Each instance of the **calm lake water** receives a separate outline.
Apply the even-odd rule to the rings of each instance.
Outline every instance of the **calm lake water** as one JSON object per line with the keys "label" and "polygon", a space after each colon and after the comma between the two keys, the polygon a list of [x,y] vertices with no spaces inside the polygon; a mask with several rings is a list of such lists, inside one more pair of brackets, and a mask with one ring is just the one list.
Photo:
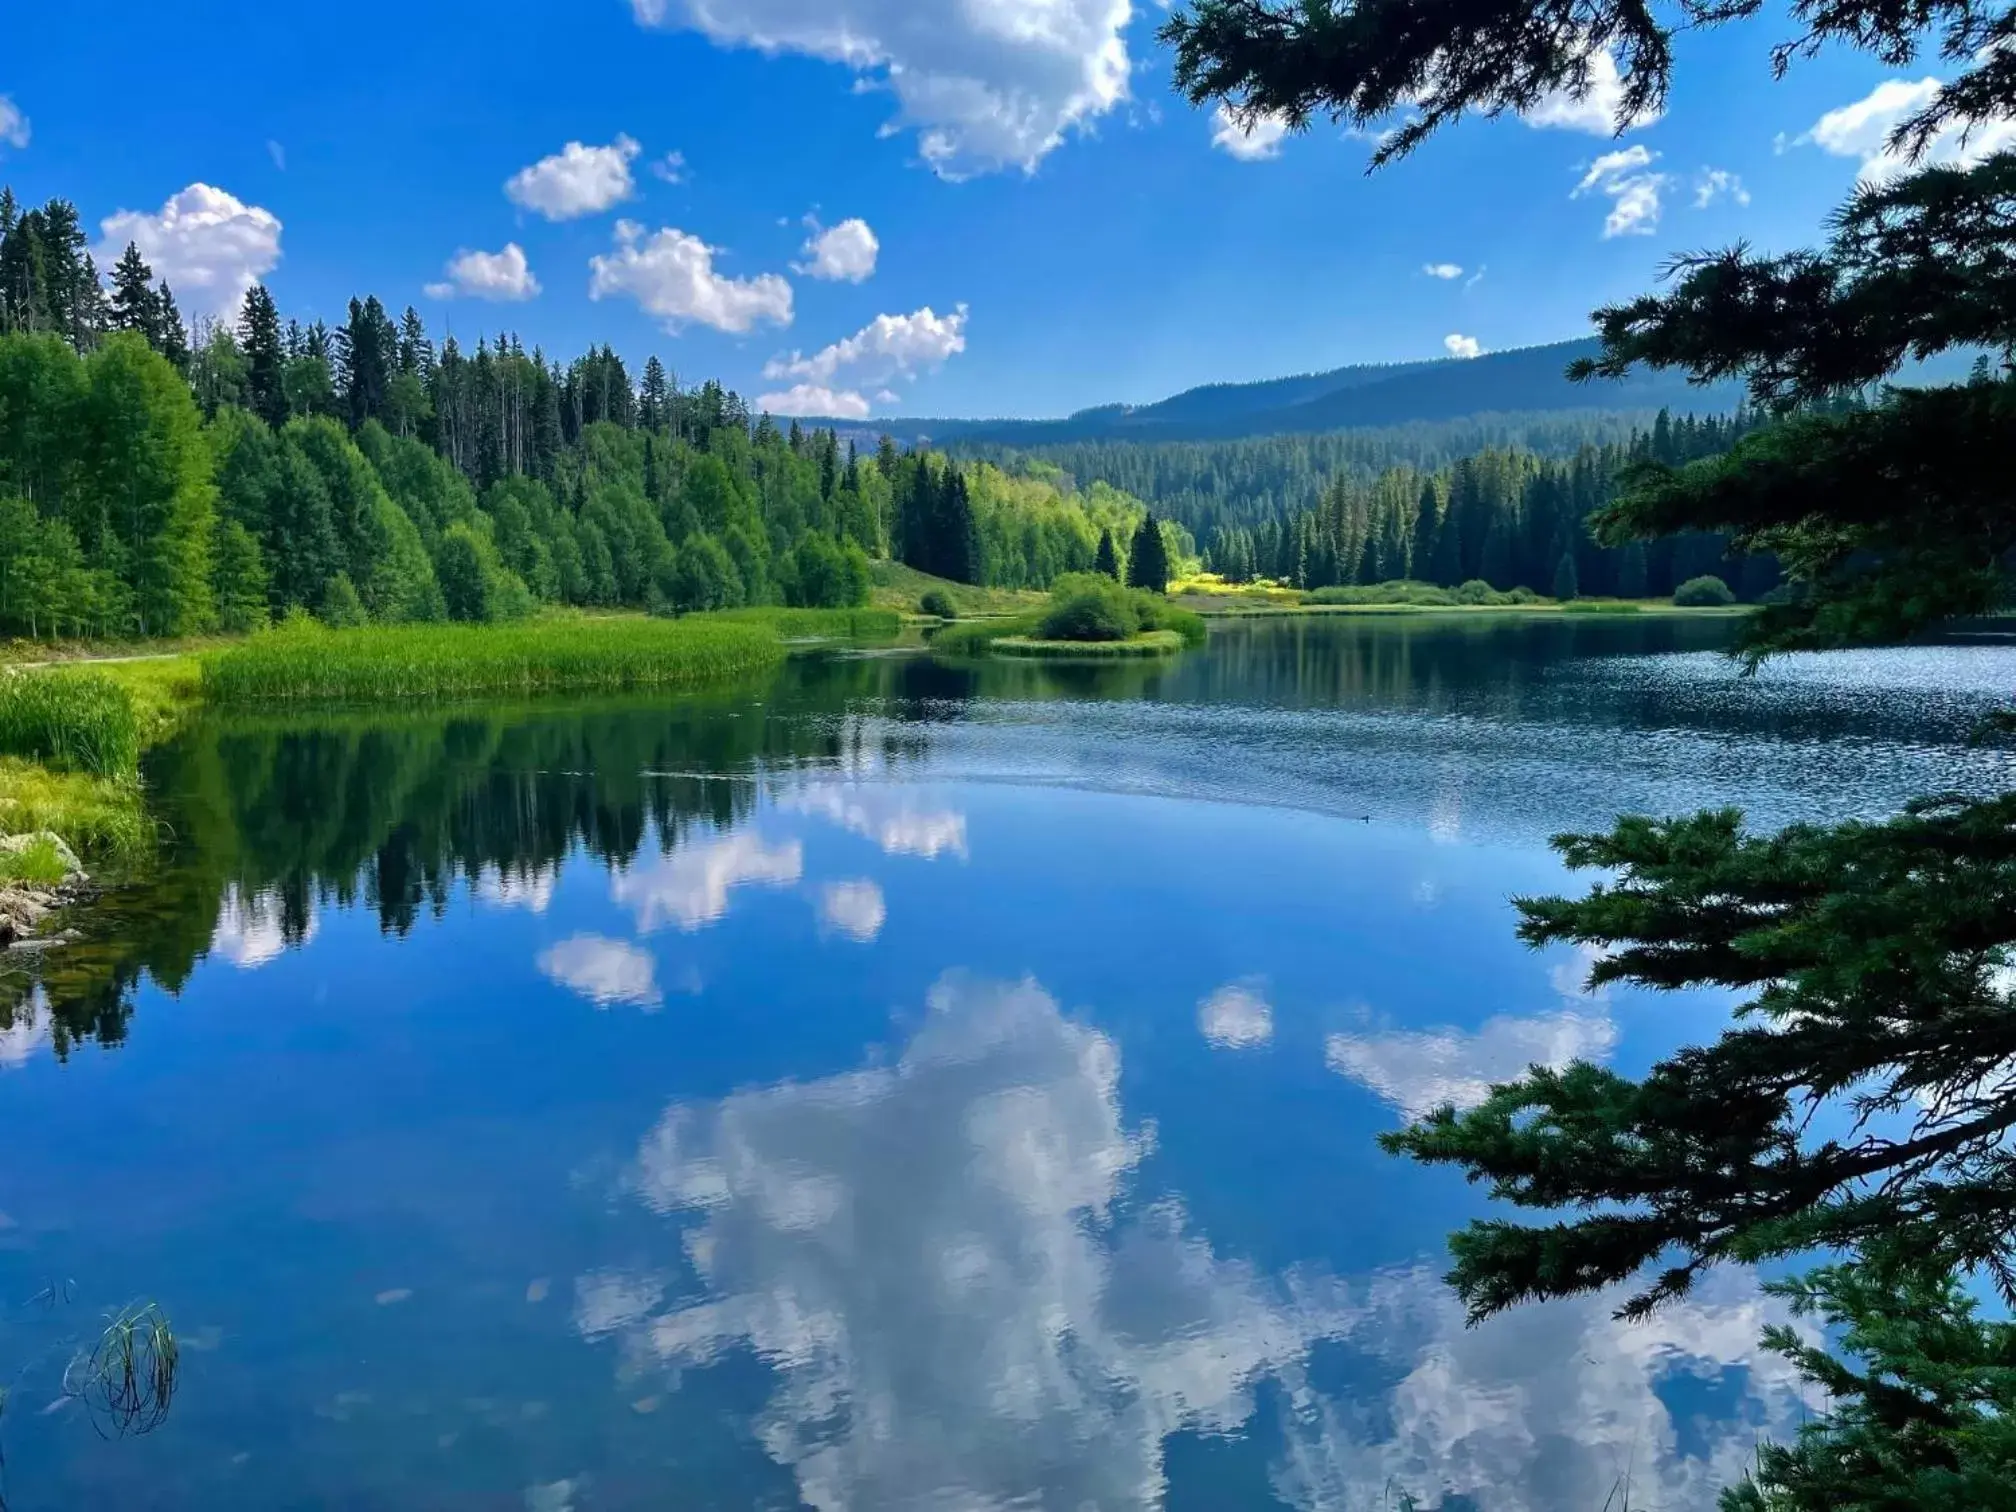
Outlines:
{"label": "calm lake water", "polygon": [[[36,1509],[1299,1508],[1594,1512],[1625,1482],[1634,1508],[1700,1509],[1807,1406],[1756,1340],[1770,1313],[1752,1278],[1732,1271],[1647,1325],[1615,1324],[1606,1298],[1529,1310],[1471,1331],[1439,1279],[1444,1234],[1483,1205],[1459,1179],[1380,1156],[1377,1133],[1539,1061],[1592,1057],[1632,1071],[1720,1023],[1726,1001],[1585,994],[1586,960],[1519,947],[1508,898],[1564,884],[1545,837],[1616,812],[1741,804],[1763,823],[1887,813],[1911,793],[2009,785],[2009,759],[1965,741],[2016,680],[2016,651],[1969,646],[1790,660],[1740,681],[1712,621],[1337,620],[1221,626],[1207,649],[1162,668],[948,667],[894,653],[800,659],[766,685],[693,702],[633,700],[274,717],[199,728],[151,762],[181,857],[158,881],[110,900],[110,920],[0,1032],[0,1361],[13,1384],[0,1424],[9,1505]],[[185,1341],[179,1397],[158,1433],[107,1443],[60,1389],[64,1359],[108,1309],[159,1298]]]}

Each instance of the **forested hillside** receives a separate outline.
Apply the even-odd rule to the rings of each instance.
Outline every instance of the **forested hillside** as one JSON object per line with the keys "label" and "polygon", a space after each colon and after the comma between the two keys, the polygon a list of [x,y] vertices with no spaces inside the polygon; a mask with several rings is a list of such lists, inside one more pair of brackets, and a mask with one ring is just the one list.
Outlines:
{"label": "forested hillside", "polygon": [[1622,471],[1636,461],[1680,463],[1727,451],[1752,425],[1748,417],[1672,420],[1662,413],[1648,430],[1623,441],[1582,447],[1570,458],[1547,458],[1516,449],[1493,449],[1434,468],[1392,467],[1367,480],[1349,471],[1336,474],[1315,506],[1253,523],[1222,523],[1207,535],[1207,563],[1234,582],[1264,576],[1307,588],[1411,579],[1452,587],[1473,580],[1565,598],[1581,595],[1668,596],[1681,583],[1704,574],[1724,575],[1744,598],[1757,598],[1778,584],[1778,564],[1766,554],[1729,561],[1724,537],[1694,534],[1611,548],[1598,546],[1587,525],[1591,515],[1614,499]]}
{"label": "forested hillside", "polygon": [[541,603],[686,611],[751,604],[850,605],[866,596],[869,557],[890,556],[926,571],[977,583],[1034,587],[1092,565],[1103,531],[1126,540],[1146,508],[1103,484],[1083,491],[883,443],[867,456],[831,432],[779,427],[714,382],[684,389],[654,356],[635,379],[607,346],[563,365],[505,335],[466,352],[452,336],[437,345],[414,310],[395,320],[376,297],[353,300],[342,326],[285,321],[265,288],[252,288],[237,322],[186,330],[173,296],[130,247],[103,286],[73,206],[60,200],[27,213],[0,193],[0,632],[160,636],[252,627],[297,608],[340,622],[515,618]]}

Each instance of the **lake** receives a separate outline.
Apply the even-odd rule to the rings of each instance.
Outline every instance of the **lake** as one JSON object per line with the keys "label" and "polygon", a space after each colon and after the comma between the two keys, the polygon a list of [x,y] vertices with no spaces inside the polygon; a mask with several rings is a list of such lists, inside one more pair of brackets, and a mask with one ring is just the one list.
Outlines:
{"label": "lake", "polygon": [[[1586,958],[1518,946],[1510,897],[1572,886],[1545,841],[1618,812],[1742,805],[1760,824],[1887,814],[1912,793],[2007,787],[2009,758],[1966,742],[2016,678],[2016,652],[1966,645],[1787,659],[1746,680],[1720,655],[1726,620],[1337,618],[1219,624],[1207,649],[1162,666],[943,665],[904,651],[803,656],[765,684],[704,697],[281,715],[202,725],[149,759],[176,857],[157,879],[120,893],[1,1032],[0,1359],[13,1386],[0,1419],[8,1505],[36,1509],[1330,1508],[1509,1512],[1710,1507],[1766,1434],[1789,1434],[1809,1409],[1784,1365],[1755,1344],[1773,1307],[1735,1270],[1641,1326],[1613,1322],[1610,1298],[1531,1308],[1471,1331],[1440,1280],[1445,1233],[1484,1207],[1460,1179],[1382,1157],[1375,1135],[1538,1062],[1593,1058],[1632,1072],[1725,1020],[1725,999],[1585,992]],[[173,1412],[151,1436],[108,1441],[60,1384],[70,1350],[135,1299],[161,1302],[184,1344]]]}

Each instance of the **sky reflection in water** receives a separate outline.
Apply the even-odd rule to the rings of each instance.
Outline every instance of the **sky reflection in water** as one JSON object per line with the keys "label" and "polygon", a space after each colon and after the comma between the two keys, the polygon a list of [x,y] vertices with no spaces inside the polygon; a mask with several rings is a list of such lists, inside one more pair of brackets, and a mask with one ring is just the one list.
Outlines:
{"label": "sky reflection in water", "polygon": [[[193,856],[0,1026],[0,1083],[18,1131],[0,1190],[0,1279],[15,1299],[73,1277],[80,1310],[158,1295],[193,1345],[183,1398],[161,1435],[106,1447],[68,1410],[7,1416],[8,1496],[15,1507],[699,1507],[1377,1507],[1405,1492],[1452,1512],[1598,1507],[1628,1476],[1634,1505],[1698,1509],[1809,1407],[1756,1340],[1768,1312],[1752,1278],[1731,1272],[1645,1326],[1617,1325],[1604,1298],[1533,1309],[1470,1331],[1437,1276],[1444,1232],[1479,1205],[1461,1183],[1381,1158],[1375,1133],[1539,1062],[1589,1057],[1630,1069],[1713,1029],[1726,1005],[1585,992],[1586,958],[1527,954],[1511,937],[1507,896],[1560,884],[1543,836],[1619,806],[1745,801],[1771,819],[1881,808],[1914,790],[2002,779],[1964,730],[2011,666],[2001,652],[1913,652],[1729,688],[1726,666],[1668,627],[1484,637],[1353,626],[1240,627],[1179,668],[1110,681],[1025,668],[977,679],[887,658],[793,666],[778,686],[696,705],[559,707],[201,730],[159,763]],[[62,1309],[14,1309],[0,1344],[33,1362],[82,1324]]]}

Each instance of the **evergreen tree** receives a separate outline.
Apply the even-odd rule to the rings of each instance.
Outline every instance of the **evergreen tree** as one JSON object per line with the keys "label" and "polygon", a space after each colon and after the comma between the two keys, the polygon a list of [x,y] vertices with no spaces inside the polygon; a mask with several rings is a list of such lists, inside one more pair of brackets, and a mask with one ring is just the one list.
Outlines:
{"label": "evergreen tree", "polygon": [[1145,515],[1133,540],[1129,554],[1127,578],[1129,586],[1157,594],[1166,593],[1170,567],[1160,527],[1151,511]]}
{"label": "evergreen tree", "polygon": [[187,328],[170,287],[165,280],[159,284],[156,295],[156,349],[181,373],[188,376],[192,359]]}
{"label": "evergreen tree", "polygon": [[659,432],[665,428],[669,419],[669,389],[666,371],[661,361],[654,354],[646,362],[639,391],[638,423],[648,432]]}
{"label": "evergreen tree", "polygon": [[238,520],[226,517],[218,521],[212,552],[212,591],[219,626],[226,631],[245,632],[269,622],[268,595],[271,584],[256,539]]}
{"label": "evergreen tree", "polygon": [[239,321],[238,344],[244,359],[245,403],[272,427],[283,425],[290,414],[284,378],[286,360],[278,309],[264,285],[254,285],[246,294]]}
{"label": "evergreen tree", "polygon": [[1093,570],[1119,581],[1121,573],[1111,528],[1102,529]]}
{"label": "evergreen tree", "polygon": [[1553,583],[1552,596],[1557,600],[1564,603],[1570,602],[1580,597],[1579,578],[1573,553],[1568,551],[1560,557]]}
{"label": "evergreen tree", "polygon": [[[1540,1221],[1481,1220],[1453,1238],[1454,1282],[1477,1318],[1519,1303],[1638,1279],[1634,1316],[1686,1291],[1709,1266],[1829,1249],[1866,1256],[1879,1249],[1922,1274],[1979,1268],[2016,1297],[2016,1086],[2007,1073],[2016,997],[2003,966],[2016,946],[2016,796],[1924,799],[1895,820],[1750,836],[1728,811],[1666,822],[1625,819],[1609,834],[1560,841],[1568,862],[1614,876],[1586,898],[1524,902],[1525,939],[1600,948],[1593,981],[1750,991],[1742,1024],[1711,1044],[1670,1054],[1639,1081],[1587,1064],[1531,1072],[1465,1114],[1447,1108],[1386,1142],[1419,1160],[1452,1164]],[[1576,373],[1618,377],[1642,363],[1706,380],[1739,374],[1773,421],[1719,456],[1675,466],[1647,456],[1596,522],[1610,545],[1698,529],[1777,553],[1796,590],[1749,621],[1748,654],[1899,639],[1951,615],[1985,612],[2007,601],[2016,535],[2016,380],[1893,390],[1865,405],[1863,391],[1893,377],[1906,357],[2010,345],[2006,275],[2016,157],[2005,150],[1968,166],[1917,166],[1854,193],[1824,247],[1765,258],[1743,247],[1683,260],[1671,290],[1597,312],[1603,351]],[[1662,101],[1674,52],[1656,11],[1602,1],[1570,24],[1537,2],[1483,12],[1446,0],[1263,8],[1237,0],[1198,0],[1166,26],[1191,98],[1302,123],[1322,112],[1368,126],[1403,108],[1413,113],[1376,154],[1394,159],[1467,111],[1524,110],[1560,87],[1587,94],[1597,56],[1620,60],[1619,125]],[[1841,40],[1901,67],[1930,45],[1962,66],[1891,138],[1908,162],[1948,135],[1984,131],[2016,111],[2016,63],[1999,43],[2007,17],[1953,0],[1912,7],[1851,0],[1807,15],[1803,49]],[[1871,1398],[1877,1451],[1902,1459],[1908,1402],[1886,1391]],[[1812,1134],[1815,1113],[1850,1097],[1853,1138]],[[1950,1465],[1967,1441],[1947,1424],[1926,1423]],[[1750,14],[1737,7],[1691,11],[1697,26]]]}
{"label": "evergreen tree", "polygon": [[111,299],[112,320],[115,328],[137,332],[158,351],[163,351],[162,315],[159,298],[153,287],[153,271],[141,256],[136,244],[130,243],[115,266],[112,274],[113,292]]}

